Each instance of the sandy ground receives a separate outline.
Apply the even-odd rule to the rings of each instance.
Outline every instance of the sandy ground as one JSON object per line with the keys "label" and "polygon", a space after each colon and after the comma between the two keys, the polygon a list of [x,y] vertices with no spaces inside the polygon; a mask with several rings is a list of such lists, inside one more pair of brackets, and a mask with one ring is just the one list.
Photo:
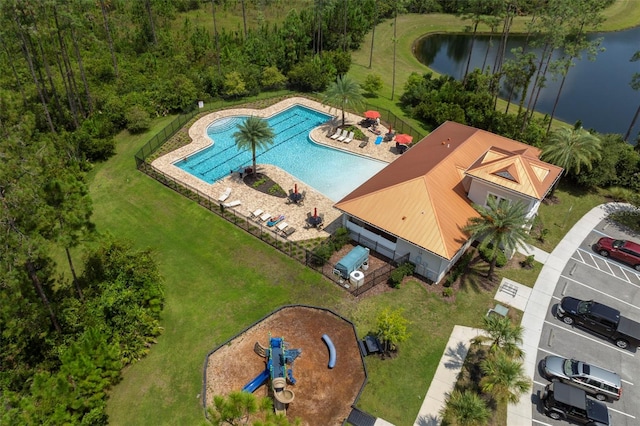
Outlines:
{"label": "sandy ground", "polygon": [[[256,341],[263,346],[268,346],[270,336],[283,338],[290,349],[299,349],[303,352],[293,363],[293,374],[297,384],[286,387],[295,392],[295,399],[288,405],[287,416],[291,421],[298,417],[305,426],[324,426],[341,425],[348,416],[365,379],[365,373],[353,326],[331,312],[322,309],[296,306],[283,308],[262,321],[210,354],[207,360],[205,402],[210,406],[214,395],[225,395],[233,391],[239,391],[265,368],[265,359],[253,352]],[[328,368],[329,354],[327,346],[322,339],[322,334],[327,334],[335,345],[337,357],[334,369]],[[268,397],[269,386],[264,384],[254,392],[258,397]]]}

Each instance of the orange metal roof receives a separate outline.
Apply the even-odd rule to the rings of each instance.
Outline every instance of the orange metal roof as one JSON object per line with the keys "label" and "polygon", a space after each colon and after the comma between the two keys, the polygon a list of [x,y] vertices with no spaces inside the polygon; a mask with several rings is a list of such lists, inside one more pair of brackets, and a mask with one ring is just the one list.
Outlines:
{"label": "orange metal roof", "polygon": [[465,176],[469,176],[496,184],[529,197],[542,200],[563,169],[538,160],[540,149],[485,131],[450,121],[444,123],[373,177],[335,204],[336,208],[400,238],[450,260],[468,239],[462,229],[467,223],[469,218],[478,215],[467,196]]}

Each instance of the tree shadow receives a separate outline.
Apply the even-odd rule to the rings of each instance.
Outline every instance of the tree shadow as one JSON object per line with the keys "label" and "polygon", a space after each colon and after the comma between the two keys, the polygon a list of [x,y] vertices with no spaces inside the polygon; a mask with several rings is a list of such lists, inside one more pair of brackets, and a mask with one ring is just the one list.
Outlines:
{"label": "tree shadow", "polygon": [[490,280],[487,276],[489,265],[478,255],[473,258],[466,269],[460,277],[460,289],[470,289],[477,293],[494,290],[498,284],[497,280]]}

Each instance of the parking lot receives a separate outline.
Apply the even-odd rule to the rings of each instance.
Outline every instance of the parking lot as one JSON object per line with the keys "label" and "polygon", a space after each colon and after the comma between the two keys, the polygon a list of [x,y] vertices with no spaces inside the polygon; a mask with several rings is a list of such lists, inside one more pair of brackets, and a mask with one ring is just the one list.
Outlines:
{"label": "parking lot", "polygon": [[640,273],[629,266],[601,256],[592,249],[593,244],[601,237],[606,236],[621,239],[639,240],[637,236],[629,235],[604,220],[591,231],[571,257],[565,266],[556,285],[542,328],[541,335],[537,350],[537,366],[532,390],[533,394],[532,423],[542,425],[568,425],[567,421],[555,421],[545,415],[539,398],[544,388],[550,382],[540,375],[539,363],[545,356],[552,355],[577,359],[618,373],[622,379],[623,390],[621,400],[614,402],[606,402],[610,415],[612,425],[640,425],[640,352],[636,348],[620,349],[612,341],[578,327],[566,325],[555,316],[557,305],[563,296],[570,296],[584,300],[595,300],[620,310],[622,315],[640,323]]}

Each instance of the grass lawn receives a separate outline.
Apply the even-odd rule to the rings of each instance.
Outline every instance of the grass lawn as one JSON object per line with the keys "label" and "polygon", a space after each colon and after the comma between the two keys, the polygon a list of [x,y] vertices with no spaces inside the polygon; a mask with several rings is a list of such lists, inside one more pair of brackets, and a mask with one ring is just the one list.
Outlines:
{"label": "grass lawn", "polygon": [[[106,163],[96,166],[90,176],[90,189],[94,204],[94,221],[100,231],[131,240],[139,248],[151,247],[155,251],[166,286],[166,303],[162,318],[164,332],[148,357],[125,369],[122,382],[112,390],[108,404],[109,421],[115,425],[179,424],[191,425],[204,423],[200,401],[203,362],[207,352],[267,313],[284,304],[303,303],[330,308],[352,319],[362,336],[374,330],[377,314],[385,307],[402,307],[410,322],[411,338],[401,346],[399,356],[392,360],[367,359],[369,382],[359,402],[361,409],[399,425],[412,424],[434,373],[454,324],[479,327],[487,308],[492,305],[493,292],[479,288],[471,282],[456,292],[454,302],[447,301],[437,292],[429,291],[416,281],[405,284],[398,290],[356,301],[325,279],[194,203],[182,197],[136,170],[133,155],[148,139],[173,118],[167,117],[155,121],[153,130],[143,135],[133,136],[124,133],[118,137],[117,155]],[[373,70],[384,78],[385,85],[379,104],[402,114],[395,103],[410,71],[426,71],[411,55],[411,43],[424,32],[463,28],[457,17],[407,15],[399,18],[398,59],[395,101],[390,101],[391,29],[388,21],[378,26]],[[551,250],[575,221],[603,198],[590,194],[571,194],[562,187],[555,192],[561,203],[540,208],[544,222],[550,231],[542,248]],[[355,54],[351,74],[362,80],[368,72],[368,48]],[[615,5],[621,7],[630,2],[619,1]]]}
{"label": "grass lawn", "polygon": [[601,191],[589,191],[575,187],[565,179],[562,179],[554,194],[557,199],[557,203],[551,204],[541,204],[539,211],[539,216],[544,227],[548,232],[543,241],[533,241],[534,245],[548,252],[552,251],[562,238],[581,217],[593,208],[608,201],[602,194]]}

